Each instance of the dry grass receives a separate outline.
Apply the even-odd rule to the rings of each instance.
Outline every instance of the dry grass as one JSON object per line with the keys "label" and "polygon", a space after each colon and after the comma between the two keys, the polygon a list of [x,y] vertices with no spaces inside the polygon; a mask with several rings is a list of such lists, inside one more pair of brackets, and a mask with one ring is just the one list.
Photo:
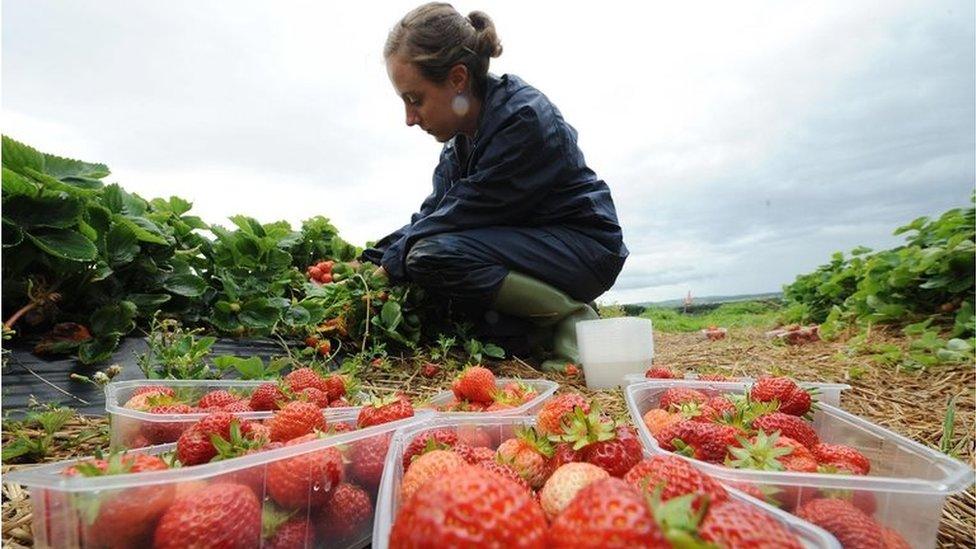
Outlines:
{"label": "dry grass", "polygon": [[[875,364],[869,357],[848,354],[844,342],[821,342],[795,347],[778,345],[764,338],[760,330],[733,330],[725,340],[709,343],[696,334],[656,334],[657,363],[667,364],[680,370],[719,372],[735,375],[755,375],[767,372],[780,372],[800,379],[850,383],[852,389],[844,393],[842,406],[849,411],[931,447],[938,449],[947,402],[957,396],[956,442],[973,433],[976,419],[976,371],[972,365],[945,366],[922,372],[901,371]],[[416,365],[404,363],[364,373],[363,389],[374,392],[404,391],[414,397],[426,398],[447,387],[450,379],[446,373],[432,379],[420,376]],[[965,492],[949,498],[944,510],[939,535],[939,547],[976,547],[973,537],[976,526],[976,492],[971,488]],[[3,485],[3,547],[28,547],[32,545],[30,527],[31,511],[26,491],[19,487]],[[616,418],[627,418],[622,391],[589,391],[580,376],[544,375],[562,384],[559,392],[578,391],[597,401],[603,409]],[[87,440],[79,445],[58,447],[45,461],[90,454],[97,443],[108,444],[106,440]],[[529,378],[543,376],[520,359],[498,363],[497,370],[501,375]],[[86,418],[68,425],[68,429],[88,429],[106,420]],[[900,338],[877,332],[870,336],[878,342],[905,344]],[[973,445],[968,444],[960,458],[972,465],[976,462]],[[18,466],[4,466],[4,472]],[[4,443],[8,435],[5,427]]]}

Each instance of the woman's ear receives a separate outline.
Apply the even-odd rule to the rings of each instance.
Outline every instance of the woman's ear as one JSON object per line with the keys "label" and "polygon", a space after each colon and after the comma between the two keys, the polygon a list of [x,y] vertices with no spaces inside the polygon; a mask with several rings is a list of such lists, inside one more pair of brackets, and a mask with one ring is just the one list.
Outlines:
{"label": "woman's ear", "polygon": [[464,64],[458,63],[451,68],[448,75],[448,81],[453,89],[456,91],[464,92],[468,91],[469,83],[469,74],[468,69]]}

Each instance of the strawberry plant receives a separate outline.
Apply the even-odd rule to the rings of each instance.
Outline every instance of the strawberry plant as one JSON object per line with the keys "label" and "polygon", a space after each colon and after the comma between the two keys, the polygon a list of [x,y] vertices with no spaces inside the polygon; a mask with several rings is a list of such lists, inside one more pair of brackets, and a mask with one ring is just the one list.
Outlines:
{"label": "strawberry plant", "polygon": [[909,367],[922,367],[945,362],[958,362],[972,359],[976,333],[976,310],[973,305],[976,280],[972,267],[976,249],[976,207],[950,209],[936,219],[921,217],[897,229],[894,234],[906,236],[906,244],[892,249],[875,252],[863,246],[852,250],[849,259],[838,251],[829,263],[808,274],[799,276],[793,283],[784,287],[784,297],[793,320],[822,322],[821,335],[828,338],[835,336],[843,327],[851,325],[865,327],[875,324],[891,324],[904,326],[907,335],[916,337],[911,344],[910,357],[903,364]]}
{"label": "strawberry plant", "polygon": [[193,231],[207,227],[199,218],[185,215],[191,205],[177,198],[149,202],[114,185],[106,185],[100,180],[110,173],[104,164],[94,164],[48,155],[3,136],[3,295],[7,328],[25,331],[47,327],[55,320],[71,320],[89,327],[92,337],[75,346],[81,362],[92,363],[107,359],[122,337],[134,329],[136,320],[149,318],[159,308],[181,313],[190,312],[207,287],[197,268],[201,265],[196,255],[207,251],[208,243]]}

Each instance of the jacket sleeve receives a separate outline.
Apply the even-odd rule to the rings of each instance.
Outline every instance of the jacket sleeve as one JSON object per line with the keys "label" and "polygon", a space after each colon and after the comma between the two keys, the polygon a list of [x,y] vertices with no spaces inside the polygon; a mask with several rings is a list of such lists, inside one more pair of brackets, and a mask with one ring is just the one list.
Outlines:
{"label": "jacket sleeve", "polygon": [[549,193],[565,168],[564,139],[554,123],[545,123],[532,107],[526,106],[513,113],[489,139],[470,174],[449,187],[433,210],[417,219],[403,232],[396,245],[388,247],[383,255],[382,264],[393,279],[406,279],[405,259],[412,245],[422,238],[437,234],[487,226],[512,225],[532,225],[530,215]]}

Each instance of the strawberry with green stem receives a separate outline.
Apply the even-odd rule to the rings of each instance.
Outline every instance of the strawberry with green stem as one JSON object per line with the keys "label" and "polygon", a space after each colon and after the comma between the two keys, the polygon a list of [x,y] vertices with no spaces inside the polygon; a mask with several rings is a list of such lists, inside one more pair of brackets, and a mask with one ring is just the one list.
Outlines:
{"label": "strawberry with green stem", "polygon": [[357,424],[361,428],[387,423],[414,416],[414,409],[412,404],[406,396],[401,393],[398,393],[384,398],[374,398],[367,404],[361,408],[357,420]]}
{"label": "strawberry with green stem", "polygon": [[778,471],[811,472],[817,472],[818,468],[817,461],[811,451],[798,442],[788,437],[783,436],[777,431],[769,435],[761,431],[749,440],[739,436],[739,447],[729,447],[730,456],[726,458],[725,465],[732,468]]}
{"label": "strawberry with green stem", "polygon": [[662,449],[704,461],[716,463],[720,463],[725,460],[729,447],[737,445],[737,436],[739,431],[732,427],[717,424],[684,420],[671,425],[661,430],[655,437]]}
{"label": "strawberry with green stem", "polygon": [[488,369],[481,366],[473,366],[464,370],[452,384],[452,390],[458,399],[488,405],[495,401],[494,395],[497,391],[495,375]]}
{"label": "strawberry with green stem", "polygon": [[551,442],[531,427],[521,427],[516,432],[516,436],[505,441],[496,449],[496,462],[511,466],[534,489],[541,488],[551,472],[548,461],[553,455],[554,450]]}
{"label": "strawberry with green stem", "polygon": [[788,414],[802,417],[809,414],[813,405],[813,395],[815,391],[809,391],[802,388],[795,382],[788,378],[780,376],[766,376],[759,379],[751,388],[749,392],[751,399],[760,402],[777,402],[777,411]]}
{"label": "strawberry with green stem", "polygon": [[[79,492],[72,494],[74,508],[79,510],[82,520],[82,534],[85,545],[113,547],[139,546],[148,544],[155,524],[169,506],[175,494],[173,483],[153,486],[140,486],[100,492]],[[104,459],[97,459],[80,462],[66,469],[63,474],[70,477],[96,477],[166,470],[170,466],[158,456],[145,454],[121,454],[115,453]]]}
{"label": "strawberry with green stem", "polygon": [[270,430],[270,439],[273,441],[286,442],[295,438],[317,431],[324,431],[327,427],[327,423],[320,408],[313,403],[297,400],[288,403],[274,414],[268,423]]}

